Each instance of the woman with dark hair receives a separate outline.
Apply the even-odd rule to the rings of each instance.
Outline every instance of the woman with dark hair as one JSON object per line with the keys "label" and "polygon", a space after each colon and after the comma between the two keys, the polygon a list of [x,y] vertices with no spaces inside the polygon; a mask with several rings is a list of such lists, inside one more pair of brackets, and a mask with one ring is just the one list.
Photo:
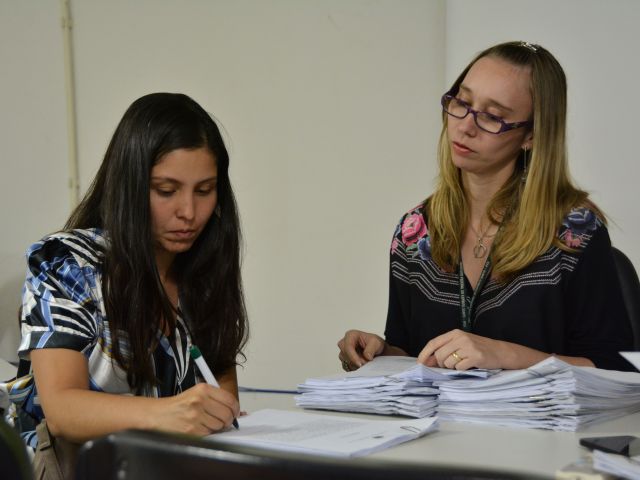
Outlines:
{"label": "woman with dark hair", "polygon": [[402,217],[396,229],[391,246],[389,309],[384,339],[372,333],[350,329],[338,343],[343,369],[353,370],[378,355],[410,355],[427,365],[465,370],[473,367],[516,369],[526,368],[553,354],[572,364],[610,369],[632,369],[617,352],[632,348],[631,326],[621,294],[604,215],[570,179],[566,151],[567,86],[564,71],[553,55],[545,48],[525,42],[507,42],[485,49],[466,67],[441,99],[443,123],[438,151],[439,181],[434,193]]}
{"label": "woman with dark hair", "polygon": [[[183,94],[155,93],[136,100],[125,113],[114,134],[98,172],[84,199],[71,215],[62,232],[49,235],[28,249],[28,268],[21,309],[22,341],[18,351],[21,361],[18,378],[7,387],[18,408],[18,417],[27,443],[35,447],[38,442],[32,428],[44,419],[51,435],[77,443],[126,428],[156,429],[205,435],[228,427],[239,414],[236,363],[248,336],[240,272],[240,228],[235,200],[229,178],[229,157],[217,125],[197,103]],[[188,352],[195,343],[220,383],[220,389],[201,382]]]}

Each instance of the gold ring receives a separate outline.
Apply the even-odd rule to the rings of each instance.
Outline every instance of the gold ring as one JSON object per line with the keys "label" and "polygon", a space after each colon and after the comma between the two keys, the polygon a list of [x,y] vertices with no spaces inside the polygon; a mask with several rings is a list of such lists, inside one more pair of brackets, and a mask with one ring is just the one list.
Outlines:
{"label": "gold ring", "polygon": [[458,355],[457,351],[455,352],[454,352],[450,355],[453,357],[459,362],[463,360],[463,358]]}

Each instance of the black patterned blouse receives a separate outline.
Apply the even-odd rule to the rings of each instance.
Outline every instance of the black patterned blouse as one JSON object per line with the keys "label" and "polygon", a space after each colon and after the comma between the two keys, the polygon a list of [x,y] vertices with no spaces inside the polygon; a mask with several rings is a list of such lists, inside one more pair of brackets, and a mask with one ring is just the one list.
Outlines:
{"label": "black patterned blouse", "polygon": [[[612,254],[608,231],[602,222],[590,209],[578,208],[569,212],[558,232],[559,239],[577,251],[570,253],[553,246],[510,281],[502,283],[490,278],[478,294],[475,305],[471,332],[489,338],[511,342],[549,353],[589,358],[599,369],[634,370],[617,352],[633,349],[631,325],[624,304]],[[396,229],[391,247],[389,307],[385,335],[388,343],[401,348],[412,356],[417,356],[429,340],[453,329],[462,328],[461,319],[459,274],[442,271],[431,257],[431,242],[427,220],[423,214],[423,205],[419,205],[403,216]],[[465,277],[466,292],[473,293],[470,283]]]}

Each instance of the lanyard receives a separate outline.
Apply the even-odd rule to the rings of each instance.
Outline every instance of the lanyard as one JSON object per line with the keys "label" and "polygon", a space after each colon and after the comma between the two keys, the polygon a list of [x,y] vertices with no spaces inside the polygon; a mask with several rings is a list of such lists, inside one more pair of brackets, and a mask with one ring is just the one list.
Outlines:
{"label": "lanyard", "polygon": [[461,312],[461,319],[463,330],[467,332],[470,332],[474,323],[472,317],[476,299],[479,293],[482,289],[487,281],[491,267],[491,262],[488,255],[477,283],[476,287],[470,300],[468,298],[466,292],[464,270],[462,260],[460,260],[459,267],[460,300]]}

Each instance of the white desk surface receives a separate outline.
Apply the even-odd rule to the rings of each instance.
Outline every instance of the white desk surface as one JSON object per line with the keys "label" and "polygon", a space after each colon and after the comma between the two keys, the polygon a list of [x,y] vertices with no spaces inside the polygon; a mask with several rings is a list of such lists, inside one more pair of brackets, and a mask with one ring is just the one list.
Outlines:
{"label": "white desk surface", "polygon": [[[577,460],[588,452],[577,443],[580,437],[608,435],[633,435],[640,436],[640,412],[632,415],[601,423],[576,433],[568,432],[557,432],[535,429],[496,427],[459,422],[440,422],[440,430],[421,438],[374,454],[369,457],[373,458],[410,463],[456,466],[471,468],[497,468],[520,473],[553,477],[556,471]],[[303,410],[295,406],[294,394],[241,392],[240,396],[242,409],[249,412],[265,408]],[[361,415],[333,412],[314,411],[312,412],[338,415]]]}

